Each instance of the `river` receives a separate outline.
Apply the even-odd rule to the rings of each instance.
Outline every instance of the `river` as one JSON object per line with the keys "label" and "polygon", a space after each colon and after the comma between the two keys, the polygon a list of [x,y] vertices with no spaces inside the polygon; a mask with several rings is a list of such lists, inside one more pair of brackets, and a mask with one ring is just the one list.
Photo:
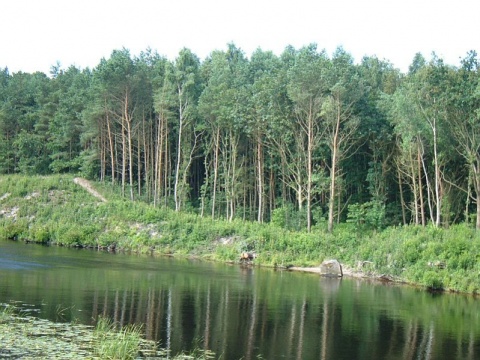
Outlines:
{"label": "river", "polygon": [[108,316],[123,325],[130,323],[144,324],[146,337],[160,342],[161,346],[177,352],[201,347],[211,350],[224,359],[480,359],[480,299],[469,296],[450,294],[433,294],[416,288],[355,279],[329,279],[310,274],[191,260],[118,254],[0,241],[0,303],[15,303],[35,316],[61,322],[76,321],[92,325],[99,316]]}

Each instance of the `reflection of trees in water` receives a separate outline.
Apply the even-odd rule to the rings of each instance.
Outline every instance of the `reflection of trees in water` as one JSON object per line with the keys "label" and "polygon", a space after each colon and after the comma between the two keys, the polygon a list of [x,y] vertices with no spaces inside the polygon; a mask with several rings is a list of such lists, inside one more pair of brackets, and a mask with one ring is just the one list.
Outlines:
{"label": "reflection of trees in water", "polygon": [[449,357],[463,359],[480,359],[480,302],[474,298],[451,295],[437,296],[408,288],[367,284],[363,281],[321,279],[308,275],[269,272],[253,268],[234,268],[234,271],[217,273],[213,276],[198,273],[193,269],[186,273],[154,272],[149,273],[116,271],[103,273],[96,270],[29,273],[22,276],[14,274],[3,282],[1,297],[5,299],[22,299],[33,304],[42,304],[40,315],[56,321],[59,306],[66,309],[61,320],[88,322],[99,316],[107,316],[123,325],[130,323],[143,323],[146,337],[160,341],[162,347],[168,347],[174,351],[187,350],[193,346],[207,348],[226,359],[254,359],[259,353],[265,358],[303,359],[308,358],[368,358],[433,359]]}
{"label": "reflection of trees in water", "polygon": [[95,291],[92,312],[93,317],[100,315],[111,317],[121,325],[129,323],[144,323],[146,338],[158,340],[165,347],[171,349],[174,353],[195,346],[210,349],[223,358],[235,358],[253,359],[260,354],[266,358],[279,357],[295,359],[315,358],[326,359],[334,357],[369,358],[434,359],[443,357],[447,353],[457,358],[474,359],[479,350],[479,341],[472,332],[466,340],[460,336],[456,339],[443,336],[438,332],[433,321],[425,326],[413,317],[409,319],[393,318],[378,310],[374,301],[370,307],[359,306],[351,293],[344,300],[338,283],[322,284],[322,298],[317,302],[306,296],[278,300],[272,305],[261,289],[240,289],[225,282],[217,286],[213,280],[205,284],[192,284],[188,291],[173,286],[163,289],[152,288],[142,292],[131,290]]}
{"label": "reflection of trees in water", "polygon": [[250,314],[250,321],[249,319],[250,324],[249,326],[247,346],[246,352],[245,359],[248,360],[252,359],[253,355],[253,351],[255,343],[256,328],[257,322],[257,308],[258,310],[257,301],[257,297],[255,293],[255,290],[253,290],[253,303],[251,307]]}
{"label": "reflection of trees in water", "polygon": [[403,355],[402,359],[408,360],[419,359],[441,359],[454,358],[468,360],[478,359],[480,347],[472,332],[467,340],[460,337],[456,339],[448,337],[439,337],[435,325],[432,321],[429,326],[420,326],[417,320],[411,320],[405,323],[396,322],[396,327],[402,338],[399,342],[397,338],[385,339],[391,344],[387,358],[393,358],[397,356],[396,347],[400,348],[403,343]]}

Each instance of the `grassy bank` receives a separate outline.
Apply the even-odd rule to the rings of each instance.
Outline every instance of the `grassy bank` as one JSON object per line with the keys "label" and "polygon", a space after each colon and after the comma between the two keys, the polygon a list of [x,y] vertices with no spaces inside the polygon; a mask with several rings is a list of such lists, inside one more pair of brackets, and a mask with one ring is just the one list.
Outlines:
{"label": "grassy bank", "polygon": [[316,266],[326,258],[336,258],[344,265],[372,275],[387,275],[397,280],[413,283],[435,289],[443,289],[478,294],[480,290],[480,236],[473,227],[463,224],[452,226],[448,229],[414,226],[390,228],[380,232],[360,231],[352,224],[339,224],[333,234],[325,233],[323,224],[318,225],[311,233],[288,230],[276,224],[261,224],[236,220],[231,222],[216,220],[190,213],[176,213],[170,209],[150,206],[140,201],[133,202],[123,199],[108,185],[97,183],[92,184],[108,201],[102,202],[74,183],[72,176],[27,177],[13,176],[2,176],[0,180],[0,237],[4,238],[67,246],[75,246],[107,248],[125,251],[183,256],[193,256],[222,261],[238,261],[240,253],[254,250],[258,255],[257,264],[271,266]]}

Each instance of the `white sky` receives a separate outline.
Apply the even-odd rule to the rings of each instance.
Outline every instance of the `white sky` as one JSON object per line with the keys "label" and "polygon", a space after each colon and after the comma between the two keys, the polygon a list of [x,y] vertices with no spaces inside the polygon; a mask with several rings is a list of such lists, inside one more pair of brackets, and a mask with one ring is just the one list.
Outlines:
{"label": "white sky", "polygon": [[63,69],[73,65],[82,68],[97,66],[102,57],[108,58],[114,49],[128,48],[133,56],[149,47],[173,60],[181,48],[186,47],[203,59],[216,49],[226,49],[227,43],[233,42],[249,56],[258,47],[280,54],[288,44],[298,48],[313,42],[331,54],[337,46],[342,46],[359,62],[364,55],[375,55],[379,58],[388,60],[396,67],[406,72],[416,52],[420,52],[429,60],[433,50],[449,64],[457,65],[470,49],[480,53],[480,0],[275,0],[167,0],[3,0],[0,4],[0,68],[8,67],[11,73],[41,71],[48,74],[52,65],[59,61]]}

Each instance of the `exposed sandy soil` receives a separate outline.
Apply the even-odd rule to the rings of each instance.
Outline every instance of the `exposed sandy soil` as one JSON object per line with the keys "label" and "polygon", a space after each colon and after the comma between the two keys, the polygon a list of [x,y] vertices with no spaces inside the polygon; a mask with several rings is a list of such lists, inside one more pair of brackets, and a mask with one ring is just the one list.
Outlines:
{"label": "exposed sandy soil", "polygon": [[79,185],[82,187],[95,197],[103,202],[107,202],[107,200],[100,194],[96,191],[88,180],[81,178],[78,177],[73,179],[74,183]]}

